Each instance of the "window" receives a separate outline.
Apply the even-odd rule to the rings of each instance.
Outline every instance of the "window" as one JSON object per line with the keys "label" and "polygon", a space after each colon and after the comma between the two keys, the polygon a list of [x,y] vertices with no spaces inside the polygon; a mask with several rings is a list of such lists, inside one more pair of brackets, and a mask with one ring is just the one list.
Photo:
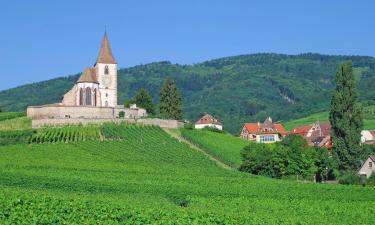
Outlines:
{"label": "window", "polygon": [[109,69],[107,65],[106,65],[104,69],[104,74],[107,75],[109,74]]}
{"label": "window", "polygon": [[84,104],[83,100],[84,102],[84,91],[81,87],[79,93],[79,105],[83,105]]}
{"label": "window", "polygon": [[92,96],[91,92],[91,88],[89,87],[87,87],[86,90],[86,105],[92,105],[91,96]]}
{"label": "window", "polygon": [[369,164],[369,168],[372,168],[372,162],[370,160]]}
{"label": "window", "polygon": [[108,97],[108,93],[106,93],[105,96]]}
{"label": "window", "polygon": [[105,101],[105,107],[108,107],[108,101]]}
{"label": "window", "polygon": [[267,135],[261,135],[260,137],[260,141],[261,143],[266,142],[274,142],[275,140],[274,136],[272,135],[273,136]]}

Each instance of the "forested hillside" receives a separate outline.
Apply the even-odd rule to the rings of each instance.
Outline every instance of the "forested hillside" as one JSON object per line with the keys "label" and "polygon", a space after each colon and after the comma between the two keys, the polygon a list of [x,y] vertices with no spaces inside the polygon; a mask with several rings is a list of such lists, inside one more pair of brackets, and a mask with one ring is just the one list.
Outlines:
{"label": "forested hillside", "polygon": [[[375,89],[373,85],[375,81],[375,58],[360,56],[330,56],[315,54],[287,55],[275,54],[252,54],[216,59],[193,65],[180,65],[167,62],[161,62],[142,65],[119,70],[119,103],[123,103],[127,99],[134,95],[137,90],[142,87],[150,91],[156,103],[158,102],[160,88],[165,78],[169,77],[174,78],[183,95],[184,117],[195,122],[202,112],[209,112],[218,117],[223,122],[224,128],[233,133],[238,133],[242,123],[248,121],[264,120],[269,114],[275,121],[280,120],[284,121],[295,118],[303,117],[313,113],[324,111],[328,109],[332,89],[334,85],[334,76],[338,63],[352,59],[359,88],[361,101],[375,100]],[[22,111],[29,105],[35,105],[58,102],[62,99],[64,92],[68,91],[77,79],[79,75],[75,75],[22,86],[0,92],[0,109],[8,111]]]}

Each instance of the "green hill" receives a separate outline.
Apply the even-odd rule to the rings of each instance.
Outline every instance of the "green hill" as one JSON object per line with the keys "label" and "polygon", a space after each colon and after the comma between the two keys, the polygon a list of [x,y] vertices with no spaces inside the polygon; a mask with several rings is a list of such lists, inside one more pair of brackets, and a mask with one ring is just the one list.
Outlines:
{"label": "green hill", "polygon": [[221,161],[235,168],[239,168],[242,162],[241,159],[241,151],[249,142],[239,138],[226,133],[220,133],[209,131],[204,129],[200,130],[194,129],[195,130],[183,129],[181,131],[181,135],[186,139],[198,146]]}
{"label": "green hill", "polygon": [[[306,117],[301,118],[289,121],[284,123],[285,129],[290,130],[296,127],[300,126],[307,125],[317,122],[317,121],[322,122],[328,122],[329,120],[329,112],[327,111],[323,111],[325,112],[315,113],[310,115]],[[364,129],[375,129],[375,106],[367,106],[363,108],[364,124]]]}
{"label": "green hill", "polygon": [[375,198],[375,189],[357,186],[323,185],[269,179],[221,168],[199,152],[171,137],[160,128],[151,126],[105,124],[101,127],[92,127],[91,131],[83,127],[77,127],[78,136],[97,137],[96,131],[100,132],[101,139],[83,139],[79,141],[67,137],[77,136],[72,127],[60,128],[48,128],[38,133],[44,135],[40,144],[21,144],[0,146],[0,224],[163,224],[340,224],[344,223],[363,224],[370,224]]}
{"label": "green hill", "polygon": [[[375,100],[375,90],[372,86],[375,82],[375,58],[362,56],[331,56],[315,54],[288,55],[276,54],[251,54],[217,59],[191,65],[182,65],[163,62],[147,64],[119,70],[119,103],[123,102],[133,96],[138,89],[143,87],[150,91],[155,101],[158,102],[159,91],[163,81],[168,77],[174,78],[183,95],[185,118],[194,121],[204,112],[210,112],[221,120],[225,129],[237,135],[241,127],[242,123],[252,121],[263,121],[269,114],[275,121],[280,120],[286,121],[302,117],[328,109],[331,92],[334,85],[334,77],[337,64],[352,59],[358,81],[361,101]],[[0,92],[0,108],[7,111],[18,111],[23,110],[29,105],[36,105],[61,101],[63,94],[70,89],[79,76],[74,75],[22,86]]]}

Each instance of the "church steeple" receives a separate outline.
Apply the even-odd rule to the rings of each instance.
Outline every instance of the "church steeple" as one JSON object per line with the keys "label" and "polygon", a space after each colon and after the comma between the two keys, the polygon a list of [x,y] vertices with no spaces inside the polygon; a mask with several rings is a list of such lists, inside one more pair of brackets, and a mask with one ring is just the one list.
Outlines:
{"label": "church steeple", "polygon": [[114,64],[116,64],[117,63],[114,57],[113,57],[109,42],[107,34],[107,32],[105,32],[102,41],[101,46],[98,57],[96,63]]}

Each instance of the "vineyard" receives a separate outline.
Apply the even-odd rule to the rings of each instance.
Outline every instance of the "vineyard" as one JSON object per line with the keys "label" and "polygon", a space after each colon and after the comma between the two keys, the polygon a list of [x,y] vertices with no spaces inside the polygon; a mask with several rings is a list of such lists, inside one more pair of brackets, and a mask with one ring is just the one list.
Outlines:
{"label": "vineyard", "polygon": [[[374,213],[375,189],[367,187],[302,183],[291,181],[275,180],[220,168],[213,162],[199,152],[171,137],[160,127],[123,124],[106,124],[102,126],[47,128],[30,135],[36,140],[30,144],[16,144],[0,147],[0,224],[346,224],[371,224]],[[217,141],[223,144],[230,141],[229,137]]]}
{"label": "vineyard", "polygon": [[197,130],[181,129],[181,135],[186,139],[203,149],[220,160],[236,168],[238,168],[241,164],[241,156],[240,151],[249,143],[244,140],[234,136],[230,134],[213,132],[206,130]]}

